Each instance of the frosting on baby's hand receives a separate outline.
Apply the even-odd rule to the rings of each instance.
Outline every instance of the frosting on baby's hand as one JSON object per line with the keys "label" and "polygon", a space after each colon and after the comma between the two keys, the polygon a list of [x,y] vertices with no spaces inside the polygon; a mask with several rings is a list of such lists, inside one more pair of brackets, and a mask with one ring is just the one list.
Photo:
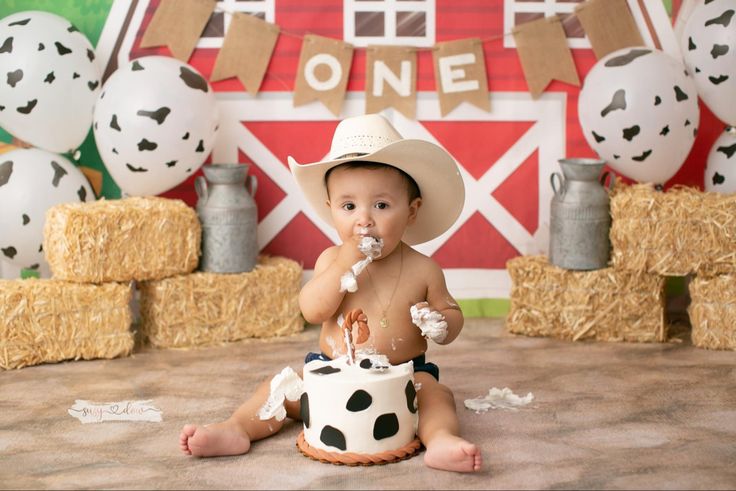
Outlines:
{"label": "frosting on baby's hand", "polygon": [[431,310],[427,302],[421,302],[409,308],[413,323],[420,328],[422,335],[426,338],[438,343],[441,343],[447,337],[447,324],[444,317],[440,312]]}
{"label": "frosting on baby's hand", "polygon": [[375,259],[380,257],[383,246],[383,239],[368,236],[363,236],[358,245],[359,251],[367,257],[356,263],[346,272],[340,277],[340,292],[347,291],[352,293],[357,291],[357,276]]}
{"label": "frosting on baby's hand", "polygon": [[273,377],[270,384],[270,393],[268,399],[260,409],[258,415],[261,420],[266,420],[274,418],[278,421],[282,421],[287,416],[284,404],[285,400],[294,401],[298,400],[304,391],[303,386],[303,381],[293,369],[287,366],[280,373]]}

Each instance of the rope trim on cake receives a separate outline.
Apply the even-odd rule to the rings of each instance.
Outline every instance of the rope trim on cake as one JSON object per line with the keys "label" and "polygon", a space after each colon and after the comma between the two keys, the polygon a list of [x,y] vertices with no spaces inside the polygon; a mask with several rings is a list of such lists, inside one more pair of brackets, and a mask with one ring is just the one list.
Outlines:
{"label": "rope trim on cake", "polygon": [[374,454],[361,454],[349,452],[343,453],[331,452],[316,448],[308,444],[304,437],[304,430],[298,436],[296,444],[300,451],[306,456],[318,461],[338,465],[359,466],[379,465],[396,462],[410,458],[418,452],[421,446],[420,440],[416,438],[408,444],[398,449]]}

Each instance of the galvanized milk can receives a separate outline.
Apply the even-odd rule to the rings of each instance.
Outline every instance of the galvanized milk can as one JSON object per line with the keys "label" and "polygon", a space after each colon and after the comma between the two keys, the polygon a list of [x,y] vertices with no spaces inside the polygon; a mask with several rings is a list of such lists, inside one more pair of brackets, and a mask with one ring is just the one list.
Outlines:
{"label": "galvanized milk can", "polygon": [[[575,158],[558,160],[565,178],[557,172],[551,173],[550,180],[554,195],[551,202],[549,257],[551,263],[562,268],[574,270],[587,270],[600,269],[607,266],[610,254],[610,244],[609,233],[611,221],[610,214],[609,195],[604,183],[609,173],[600,174],[606,162],[594,159]],[[614,175],[610,174],[609,185],[612,189],[615,180]]]}
{"label": "galvanized milk can", "polygon": [[253,198],[257,188],[256,176],[248,176],[249,164],[212,164],[203,166],[204,176],[197,177],[195,181],[195,189],[199,199],[195,207],[202,226],[202,252],[199,267],[202,271],[221,273],[238,273],[251,271],[256,265],[258,253],[257,234],[257,206]]}

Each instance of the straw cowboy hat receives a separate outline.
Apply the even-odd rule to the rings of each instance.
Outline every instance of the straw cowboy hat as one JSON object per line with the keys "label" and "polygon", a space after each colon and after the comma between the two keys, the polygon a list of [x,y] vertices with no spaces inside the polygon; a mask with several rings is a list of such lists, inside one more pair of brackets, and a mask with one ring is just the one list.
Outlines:
{"label": "straw cowboy hat", "polygon": [[325,175],[329,169],[349,161],[367,161],[388,164],[405,172],[417,182],[422,198],[422,204],[416,220],[406,230],[402,240],[411,245],[426,242],[442,234],[454,223],[463,208],[465,191],[463,182],[453,157],[438,145],[427,141],[415,139],[404,139],[385,117],[378,114],[369,114],[345,119],[337,125],[333,138],[330,151],[326,160],[299,165],[290,155],[288,161],[291,171],[307,200],[323,220],[332,225],[325,180]]}

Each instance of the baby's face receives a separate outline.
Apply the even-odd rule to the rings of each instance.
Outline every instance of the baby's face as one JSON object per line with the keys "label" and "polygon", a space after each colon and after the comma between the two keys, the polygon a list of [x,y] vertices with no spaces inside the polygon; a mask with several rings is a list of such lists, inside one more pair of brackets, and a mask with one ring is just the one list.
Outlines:
{"label": "baby's face", "polygon": [[410,204],[406,182],[397,171],[391,169],[339,168],[331,173],[327,182],[330,200],[328,204],[338,235],[344,241],[355,235],[367,235],[383,239],[384,243],[384,256],[398,245],[408,225],[414,221],[421,201],[418,197]]}

